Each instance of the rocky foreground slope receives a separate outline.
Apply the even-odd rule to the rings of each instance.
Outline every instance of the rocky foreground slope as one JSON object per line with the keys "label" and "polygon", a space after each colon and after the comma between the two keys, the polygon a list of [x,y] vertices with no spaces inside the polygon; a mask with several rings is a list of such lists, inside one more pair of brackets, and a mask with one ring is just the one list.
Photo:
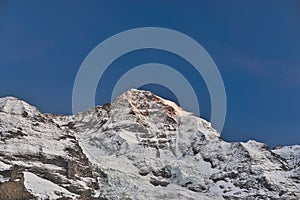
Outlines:
{"label": "rocky foreground slope", "polygon": [[211,127],[210,123],[184,111],[174,103],[160,98],[149,92],[136,90],[130,90],[119,97],[111,104],[96,107],[85,112],[70,116],[62,116],[50,114],[43,114],[34,107],[22,101],[12,97],[0,98],[0,199],[152,199],[300,199],[300,146],[281,147],[271,150],[265,144],[254,141],[230,143],[224,141],[216,130]]}

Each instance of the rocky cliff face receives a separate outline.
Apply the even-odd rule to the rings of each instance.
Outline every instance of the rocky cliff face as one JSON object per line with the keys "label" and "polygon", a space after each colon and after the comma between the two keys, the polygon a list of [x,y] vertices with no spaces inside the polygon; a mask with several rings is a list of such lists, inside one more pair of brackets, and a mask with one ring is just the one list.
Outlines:
{"label": "rocky cliff face", "polygon": [[22,101],[12,97],[0,98],[0,199],[198,199],[300,199],[300,146],[282,147],[271,150],[264,144],[254,141],[234,143],[230,143],[223,141],[218,132],[211,127],[210,123],[183,110],[174,103],[160,98],[149,92],[136,90],[131,90],[118,97],[112,104],[106,104],[72,116],[61,116],[41,113],[34,107]]}

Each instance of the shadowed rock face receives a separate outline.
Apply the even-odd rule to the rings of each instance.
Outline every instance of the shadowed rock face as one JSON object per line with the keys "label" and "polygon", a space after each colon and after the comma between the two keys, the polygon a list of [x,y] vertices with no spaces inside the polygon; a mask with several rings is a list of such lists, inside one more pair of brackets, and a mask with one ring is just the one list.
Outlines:
{"label": "shadowed rock face", "polygon": [[299,146],[287,147],[280,147],[272,151],[264,144],[254,141],[243,143],[229,143],[222,140],[219,133],[211,127],[210,123],[183,110],[172,102],[162,99],[147,91],[131,90],[118,97],[113,103],[96,107],[85,112],[70,116],[66,116],[40,113],[36,108],[22,101],[12,97],[0,99],[0,199],[142,199],[299,199],[300,178],[300,150]]}
{"label": "shadowed rock face", "polygon": [[26,189],[23,183],[18,182],[14,181],[8,181],[6,182],[1,184],[0,187],[0,199],[11,200],[20,200],[29,199],[33,198],[33,194],[32,196]]}
{"label": "shadowed rock face", "polygon": [[12,170],[11,172],[9,181],[3,182],[5,183],[0,184],[0,199],[11,200],[18,200],[29,199],[33,198],[33,194],[32,196],[27,190],[24,185],[24,178],[23,174],[18,174],[18,167],[15,166]]}

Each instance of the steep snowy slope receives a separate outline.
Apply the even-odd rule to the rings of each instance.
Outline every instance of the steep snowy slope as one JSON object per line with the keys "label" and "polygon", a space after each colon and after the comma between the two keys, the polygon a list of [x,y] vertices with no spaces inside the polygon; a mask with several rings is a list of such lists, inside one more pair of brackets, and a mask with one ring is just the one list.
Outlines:
{"label": "steep snowy slope", "polygon": [[[72,116],[61,116],[49,114],[42,114],[35,108],[22,101],[9,97],[0,100],[0,129],[1,133],[0,150],[0,199],[8,199],[14,197],[21,199],[22,195],[27,198],[50,199],[66,198],[75,199],[300,199],[300,193],[299,146],[277,148],[271,151],[266,145],[255,141],[250,141],[246,143],[230,143],[223,141],[218,132],[211,127],[210,123],[183,110],[172,102],[162,99],[147,91],[129,90],[110,104],[106,104]],[[20,192],[16,194],[11,192],[12,188]],[[35,182],[41,183],[39,187],[35,187]]]}
{"label": "steep snowy slope", "polygon": [[[91,164],[83,153],[75,137],[65,125],[60,126],[53,121],[48,115],[41,114],[36,108],[22,101],[12,97],[8,97],[0,100],[0,131],[1,135],[0,140],[0,182],[4,182],[0,186],[0,199],[28,199],[31,195],[26,191],[28,183],[24,185],[24,183],[36,182],[29,178],[33,176],[24,176],[23,172],[31,172],[42,179],[46,179],[66,189],[61,191],[59,196],[69,196],[70,193],[75,193],[79,195],[87,193],[93,188],[98,188],[97,175],[93,176]],[[32,183],[28,185],[39,184],[37,183]],[[36,197],[37,191],[33,192]],[[96,186],[90,187],[93,183]],[[64,191],[69,191],[65,195]]]}

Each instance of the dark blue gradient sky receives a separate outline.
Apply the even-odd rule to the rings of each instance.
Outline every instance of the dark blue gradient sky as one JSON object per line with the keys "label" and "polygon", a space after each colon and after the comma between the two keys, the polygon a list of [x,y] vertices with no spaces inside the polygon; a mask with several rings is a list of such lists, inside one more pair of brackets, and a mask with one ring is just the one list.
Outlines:
{"label": "dark blue gradient sky", "polygon": [[[44,112],[70,114],[72,110],[72,90],[77,71],[84,59],[91,50],[102,41],[115,34],[128,29],[149,26],[163,27],[177,30],[188,35],[198,41],[209,53],[217,65],[223,78],[226,89],[228,101],[228,108],[226,124],[222,134],[223,138],[229,141],[245,141],[252,139],[264,142],[271,146],[296,144],[300,144],[300,6],[299,1],[240,1],[161,1],[83,1],[8,1],[2,0],[0,6],[0,96],[13,95],[39,107]],[[105,72],[106,76],[100,80],[107,86],[98,89],[96,97],[98,105],[109,101],[109,94],[114,84],[122,74],[134,66],[150,62],[158,62],[174,67],[187,69],[183,73],[195,87],[201,100],[201,116],[210,119],[210,101],[207,89],[202,79],[191,70],[189,64],[172,54],[157,50],[139,50],[125,55],[116,60]],[[147,88],[172,99],[173,95],[164,88],[156,85],[148,85]]]}

